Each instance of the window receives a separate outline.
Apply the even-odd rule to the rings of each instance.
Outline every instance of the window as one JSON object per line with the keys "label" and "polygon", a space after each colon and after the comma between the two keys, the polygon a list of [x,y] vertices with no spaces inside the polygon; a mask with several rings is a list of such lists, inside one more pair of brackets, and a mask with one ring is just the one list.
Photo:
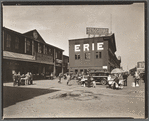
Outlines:
{"label": "window", "polygon": [[59,50],[57,50],[56,53],[56,58],[58,59],[62,59],[62,52]]}
{"label": "window", "polygon": [[83,71],[83,69],[80,69],[81,74]]}
{"label": "window", "polygon": [[96,52],[96,59],[98,59],[98,52]]}
{"label": "window", "polygon": [[15,39],[15,49],[19,49],[19,38],[17,36]]}
{"label": "window", "polygon": [[100,52],[96,52],[96,59],[101,58],[102,58],[102,53]]}
{"label": "window", "polygon": [[75,71],[75,74],[79,73],[78,72],[77,68]]}
{"label": "window", "polygon": [[77,55],[75,53],[75,60],[77,60]]}
{"label": "window", "polygon": [[75,54],[75,60],[79,60],[80,58],[80,54]]}
{"label": "window", "polygon": [[90,58],[90,52],[86,52],[88,53],[85,53],[85,59],[89,60]]}
{"label": "window", "polygon": [[26,43],[26,49],[27,51],[31,51],[31,44],[29,40],[27,40]]}
{"label": "window", "polygon": [[47,47],[45,45],[45,54],[47,54]]}
{"label": "window", "polygon": [[102,58],[102,55],[100,51],[99,54],[99,58]]}
{"label": "window", "polygon": [[[48,54],[52,56],[53,54],[53,52],[51,48],[48,49]],[[57,58],[57,57],[56,56],[56,58]]]}
{"label": "window", "polygon": [[80,54],[78,54],[78,59],[80,59]]}
{"label": "window", "polygon": [[39,42],[38,45],[38,53],[42,53],[42,46]]}
{"label": "window", "polygon": [[10,48],[11,46],[11,37],[8,33],[7,35],[6,46],[6,47]]}
{"label": "window", "polygon": [[56,59],[58,56],[57,51],[56,53]]}

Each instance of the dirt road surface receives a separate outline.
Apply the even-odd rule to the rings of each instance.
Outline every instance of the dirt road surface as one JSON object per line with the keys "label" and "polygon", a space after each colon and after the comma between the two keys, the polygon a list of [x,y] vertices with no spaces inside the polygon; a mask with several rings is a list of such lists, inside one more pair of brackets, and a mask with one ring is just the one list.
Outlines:
{"label": "dirt road surface", "polygon": [[63,79],[61,84],[58,83],[58,79],[50,80],[42,80],[34,81],[34,85],[29,85],[15,86],[14,88],[12,83],[3,83],[3,118],[112,118],[110,117],[119,118],[144,118],[145,112],[145,106],[144,87],[144,83],[140,82],[140,87],[130,87],[133,79],[130,75],[128,78],[128,86],[126,86],[121,90],[115,90],[108,88],[104,85],[97,84],[96,88],[90,87],[91,88],[86,87],[82,87],[77,84],[76,80],[72,80],[68,86],[65,81],[68,81]]}

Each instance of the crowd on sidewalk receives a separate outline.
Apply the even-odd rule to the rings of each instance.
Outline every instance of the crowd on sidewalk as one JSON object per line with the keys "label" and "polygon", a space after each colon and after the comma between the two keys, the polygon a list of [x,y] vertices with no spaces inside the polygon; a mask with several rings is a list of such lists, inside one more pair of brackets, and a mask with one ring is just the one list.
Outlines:
{"label": "crowd on sidewalk", "polygon": [[19,71],[18,74],[14,71],[13,72],[13,77],[12,75],[13,81],[13,86],[18,85],[19,86],[23,84],[24,85],[28,85],[26,84],[30,85],[28,84],[33,84],[33,76],[31,72],[26,72],[28,73],[24,74],[21,75]]}
{"label": "crowd on sidewalk", "polygon": [[[58,83],[62,83],[62,78],[68,81],[67,82],[66,84],[69,85],[69,84],[73,79],[77,80],[78,85],[81,85],[83,87],[92,87],[96,88],[96,82],[95,78],[90,74],[92,73],[86,72],[87,73],[82,72],[81,73],[77,73],[75,76],[73,73],[66,73],[64,74],[60,73],[58,77]],[[113,74],[109,73],[106,80],[107,87],[114,88],[112,89],[121,88],[122,90],[123,86],[127,86],[127,79],[129,75],[128,73],[124,73],[118,74],[119,73]],[[23,74],[21,75],[19,71],[18,74],[14,71],[13,74],[13,86],[17,85],[17,83],[19,87],[21,84],[26,85],[33,84],[33,74],[30,72],[25,73],[27,74]],[[132,83],[132,87],[134,87],[139,86],[139,82],[140,78],[138,73],[137,72],[136,70],[134,77],[134,82]],[[54,76],[52,72],[49,78],[51,80],[55,79],[54,78]]]}
{"label": "crowd on sidewalk", "polygon": [[[81,72],[83,73],[77,73],[79,74],[75,75],[72,73],[68,73],[64,74],[60,73],[58,77],[59,80],[58,83],[62,83],[62,78],[67,79],[67,84],[68,86],[72,79],[78,80],[77,81],[78,85],[81,85],[83,87],[94,87],[95,89],[96,85],[96,81],[98,81],[94,79],[96,78],[92,78],[94,77],[88,72],[87,73]],[[129,75],[128,73],[121,73],[113,74],[109,73],[109,75],[107,77],[107,87],[112,87],[114,89],[120,89],[118,88],[122,89],[124,87],[122,86],[127,86],[127,79]],[[134,80],[132,84],[133,84],[135,85],[131,87],[137,87],[139,86],[139,82],[140,78],[138,73],[136,71],[135,77],[134,75]]]}

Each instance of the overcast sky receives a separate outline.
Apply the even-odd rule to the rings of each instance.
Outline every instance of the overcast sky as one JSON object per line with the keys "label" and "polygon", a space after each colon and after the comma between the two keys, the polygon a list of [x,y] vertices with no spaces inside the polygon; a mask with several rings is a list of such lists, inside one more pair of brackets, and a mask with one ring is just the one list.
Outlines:
{"label": "overcast sky", "polygon": [[50,44],[56,46],[65,50],[64,53],[65,55],[69,55],[68,44],[68,39],[76,39],[89,37],[86,34],[86,27],[109,28],[110,31],[115,34],[115,38],[116,44],[117,49],[116,56],[121,56],[122,63],[121,64],[125,71],[126,70],[135,67],[138,61],[144,61],[145,56],[144,49],[144,39],[145,41],[144,30],[145,26],[144,19],[144,3],[137,3],[129,5],[83,5],[51,6],[3,6],[3,26],[21,33],[24,33],[31,30],[36,29],[40,34],[45,41]]}

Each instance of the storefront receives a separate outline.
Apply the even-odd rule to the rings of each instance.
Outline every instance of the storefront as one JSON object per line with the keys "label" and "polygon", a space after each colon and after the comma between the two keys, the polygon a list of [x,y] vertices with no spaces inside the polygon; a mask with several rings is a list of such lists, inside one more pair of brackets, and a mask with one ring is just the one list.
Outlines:
{"label": "storefront", "polygon": [[3,65],[2,63],[3,73],[2,71],[3,82],[8,82],[12,81],[12,73],[14,70],[17,74],[19,72],[22,74],[26,74],[27,72],[31,72],[33,75],[35,80],[36,79],[43,79],[46,75],[50,75],[52,72],[54,75],[58,75],[63,72],[63,67],[62,69],[63,63],[62,65],[63,50],[61,49],[46,43],[42,38],[39,33],[35,30],[27,32],[23,34],[16,32],[7,28],[4,28],[3,26],[3,61],[2,59]]}

